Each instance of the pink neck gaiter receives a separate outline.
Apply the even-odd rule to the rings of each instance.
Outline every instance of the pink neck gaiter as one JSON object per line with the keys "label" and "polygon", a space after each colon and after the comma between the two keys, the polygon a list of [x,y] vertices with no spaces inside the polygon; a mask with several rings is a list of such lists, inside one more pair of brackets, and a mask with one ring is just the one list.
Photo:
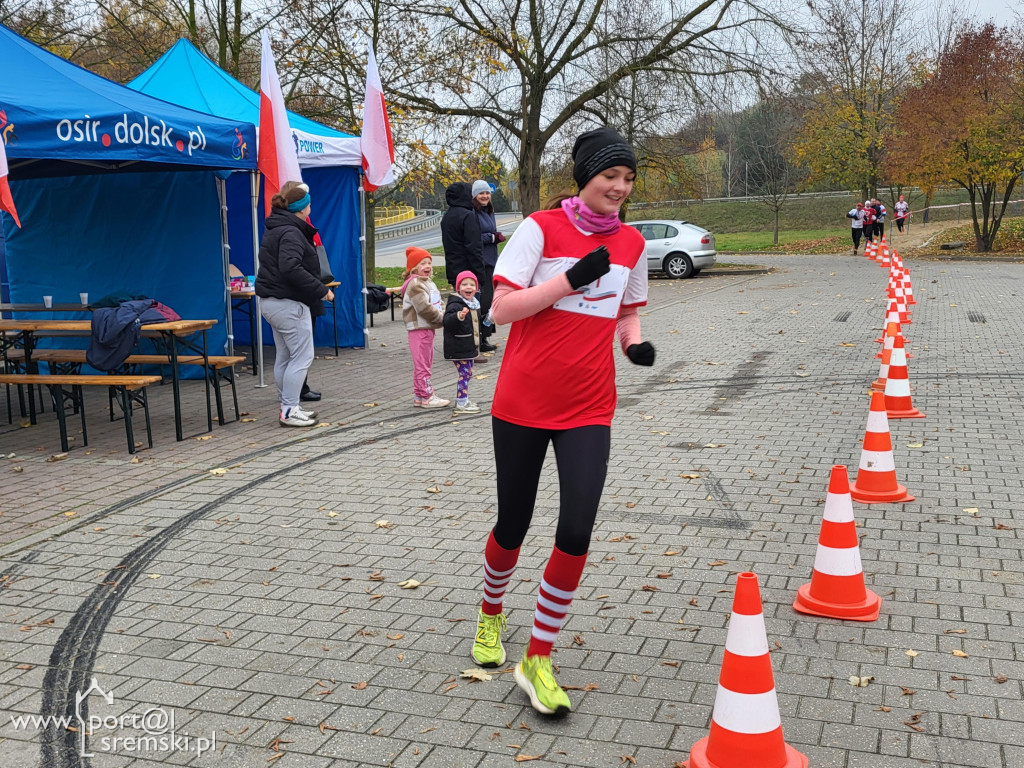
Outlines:
{"label": "pink neck gaiter", "polygon": [[562,201],[561,206],[571,222],[585,232],[607,235],[616,233],[619,229],[621,224],[617,213],[607,214],[598,214],[592,211],[577,195]]}

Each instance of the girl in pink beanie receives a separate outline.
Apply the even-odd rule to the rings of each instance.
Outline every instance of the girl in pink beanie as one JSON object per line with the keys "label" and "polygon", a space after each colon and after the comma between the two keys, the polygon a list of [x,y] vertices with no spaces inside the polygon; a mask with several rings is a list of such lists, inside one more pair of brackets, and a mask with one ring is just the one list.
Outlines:
{"label": "girl in pink beanie", "polygon": [[457,275],[455,284],[456,290],[449,297],[444,316],[444,356],[455,363],[459,377],[457,387],[457,400],[454,410],[455,414],[468,414],[479,413],[481,409],[468,398],[469,381],[472,375],[474,360],[479,353],[480,337],[480,303],[476,296],[478,289],[478,280],[474,273],[465,269]]}

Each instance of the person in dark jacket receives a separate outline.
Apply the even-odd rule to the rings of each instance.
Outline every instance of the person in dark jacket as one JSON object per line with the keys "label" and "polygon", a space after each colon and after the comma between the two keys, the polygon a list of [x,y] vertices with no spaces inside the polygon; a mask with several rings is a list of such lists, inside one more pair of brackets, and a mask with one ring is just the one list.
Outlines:
{"label": "person in dark jacket", "polygon": [[480,229],[473,205],[472,185],[465,182],[455,182],[446,189],[446,201],[449,207],[443,217],[440,225],[444,250],[446,278],[454,289],[456,277],[462,272],[467,270],[478,276],[484,275],[484,267]]}
{"label": "person in dark jacket", "polygon": [[503,242],[505,237],[497,228],[491,197],[490,184],[483,180],[477,180],[472,184],[473,205],[480,228],[484,268],[480,290],[481,341],[480,352],[494,352],[498,347],[489,341],[494,328],[493,323],[486,322],[493,295],[493,275],[498,256],[498,243]]}
{"label": "person in dark jacket", "polygon": [[319,280],[319,259],[313,242],[317,231],[307,220],[311,207],[308,187],[300,182],[288,181],[272,199],[272,211],[266,222],[266,229],[259,251],[259,270],[254,291],[261,300],[261,313],[273,329],[276,351],[274,375],[281,406],[279,421],[282,426],[309,427],[316,425],[317,412],[304,410],[300,405],[300,391],[314,356],[311,312],[323,315],[322,299],[333,300],[333,292]]}

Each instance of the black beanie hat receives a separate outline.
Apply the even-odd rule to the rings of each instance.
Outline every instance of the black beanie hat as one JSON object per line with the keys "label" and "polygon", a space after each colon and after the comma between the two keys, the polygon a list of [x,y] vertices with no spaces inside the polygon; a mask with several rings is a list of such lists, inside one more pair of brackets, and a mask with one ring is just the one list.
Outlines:
{"label": "black beanie hat", "polygon": [[579,189],[583,188],[589,181],[603,170],[616,166],[626,166],[636,173],[636,160],[634,152],[619,133],[609,127],[601,127],[578,136],[572,151],[573,166],[573,177]]}

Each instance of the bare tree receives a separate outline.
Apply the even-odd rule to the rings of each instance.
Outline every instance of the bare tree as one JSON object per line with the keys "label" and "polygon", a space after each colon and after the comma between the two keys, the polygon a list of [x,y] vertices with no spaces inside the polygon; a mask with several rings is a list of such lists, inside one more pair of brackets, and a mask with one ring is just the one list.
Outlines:
{"label": "bare tree", "polygon": [[[705,0],[683,6],[673,0],[664,4],[648,3],[654,16],[618,13],[618,7],[633,8],[618,0],[459,0],[449,5],[431,6],[415,0],[394,0],[410,16],[431,29],[445,57],[453,45],[462,53],[456,60],[433,61],[428,71],[450,70],[451,78],[427,80],[392,89],[395,96],[412,109],[434,114],[475,119],[487,124],[516,158],[524,213],[539,208],[541,163],[545,150],[562,129],[580,115],[602,115],[601,100],[616,85],[641,72],[663,72],[685,81],[757,68],[742,37],[752,27],[780,23],[760,0]],[[616,24],[602,24],[606,16],[616,19]]]}
{"label": "bare tree", "polygon": [[793,189],[797,174],[790,161],[789,155],[795,118],[787,98],[769,84],[760,83],[760,98],[757,103],[739,116],[737,128],[737,139],[743,151],[744,161],[748,164],[753,193],[774,215],[773,241],[776,246],[779,242],[779,222],[780,212]]}

